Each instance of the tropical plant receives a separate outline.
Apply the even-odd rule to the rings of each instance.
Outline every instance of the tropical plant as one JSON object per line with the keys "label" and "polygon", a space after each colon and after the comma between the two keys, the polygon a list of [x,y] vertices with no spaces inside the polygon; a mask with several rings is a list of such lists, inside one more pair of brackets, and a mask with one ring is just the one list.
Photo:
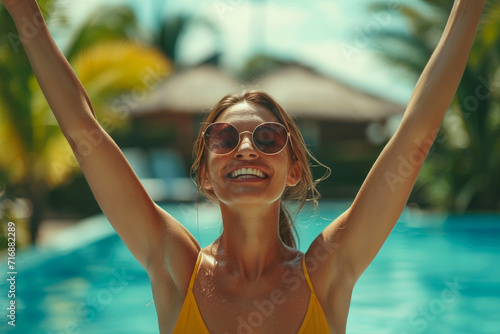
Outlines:
{"label": "tropical plant", "polygon": [[264,75],[266,73],[268,73],[285,66],[294,64],[293,62],[283,59],[278,58],[274,56],[265,54],[256,54],[248,59],[244,64],[239,72],[239,77],[244,81],[250,81],[257,77]]}
{"label": "tropical plant", "polygon": [[[470,58],[457,94],[444,121],[433,148],[423,167],[411,198],[422,204],[458,212],[469,210],[498,210],[500,206],[500,111],[500,83],[498,79],[500,60],[500,1],[488,1]],[[409,27],[409,33],[388,29],[381,32],[376,39],[382,55],[391,64],[404,68],[416,79],[421,72],[435,47],[448,15],[453,5],[454,0],[421,0],[417,5],[409,3],[400,3],[398,10],[407,22]],[[390,9],[386,4],[375,4],[371,9],[378,11]],[[396,45],[400,51],[395,53]]]}
{"label": "tropical plant", "polygon": [[[57,124],[33,75],[24,52],[19,50],[20,46],[11,43],[15,32],[13,23],[4,9],[0,8],[0,22],[1,28],[0,43],[0,175],[6,185],[3,198],[28,198],[31,204],[29,229],[32,239],[36,238],[39,225],[43,217],[43,209],[47,201],[47,195],[50,189],[71,179],[79,170],[70,148]],[[166,76],[171,72],[172,66],[170,61],[158,50],[139,43],[133,40],[133,36],[139,36],[135,20],[127,10],[113,10],[108,8],[109,13],[115,13],[112,21],[89,20],[76,34],[67,52],[70,63],[79,76],[93,103],[101,125],[110,132],[127,121],[127,108],[132,103],[137,103]],[[50,8],[51,1],[40,0],[39,5],[43,8]],[[99,29],[99,22],[108,29]],[[44,15],[50,17],[50,9]]]}
{"label": "tropical plant", "polygon": [[65,52],[65,57],[71,61],[80,51],[98,43],[126,40],[132,40],[138,42],[143,41],[148,39],[148,34],[140,26],[133,10],[127,6],[117,6],[103,5],[90,14],[78,28],[72,34]]}
{"label": "tropical plant", "polygon": [[[22,50],[21,43],[15,29],[13,22],[4,7],[0,5],[0,153],[0,182],[3,188],[0,194],[0,219],[2,224],[8,220],[14,221],[17,226],[16,242],[28,223],[24,217],[17,217],[13,216],[14,199],[30,197],[31,192],[38,193],[33,196],[34,201],[41,201],[38,195],[40,186],[35,180],[35,173],[28,172],[28,167],[36,164],[34,154],[30,153],[34,151],[33,129],[37,126],[31,122],[30,100],[31,96],[28,83],[32,74],[26,55]],[[54,0],[40,0],[38,2],[47,20],[51,17]],[[32,220],[39,220],[38,211],[32,210]],[[1,228],[0,233],[3,239],[5,230]]]}
{"label": "tropical plant", "polygon": [[208,19],[201,17],[195,17],[191,15],[183,14],[179,14],[163,21],[153,39],[153,44],[161,50],[167,57],[173,61],[176,66],[179,65],[180,58],[179,55],[179,42],[184,34],[191,29],[202,29],[207,35],[213,37],[214,43],[214,50],[212,50],[212,54],[206,55],[205,59],[199,59],[198,62],[204,64],[209,63],[218,66],[219,62],[220,50],[217,49],[221,47],[221,34],[215,24]]}

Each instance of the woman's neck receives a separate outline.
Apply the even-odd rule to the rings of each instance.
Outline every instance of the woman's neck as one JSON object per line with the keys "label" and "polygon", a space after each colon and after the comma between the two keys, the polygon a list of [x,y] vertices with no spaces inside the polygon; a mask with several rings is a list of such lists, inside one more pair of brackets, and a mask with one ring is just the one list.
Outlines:
{"label": "woman's neck", "polygon": [[279,201],[268,205],[248,206],[229,207],[221,204],[221,209],[224,229],[223,233],[218,241],[217,252],[224,261],[229,274],[237,275],[242,279],[248,281],[258,280],[263,275],[282,261],[287,248],[281,241],[279,234]]}

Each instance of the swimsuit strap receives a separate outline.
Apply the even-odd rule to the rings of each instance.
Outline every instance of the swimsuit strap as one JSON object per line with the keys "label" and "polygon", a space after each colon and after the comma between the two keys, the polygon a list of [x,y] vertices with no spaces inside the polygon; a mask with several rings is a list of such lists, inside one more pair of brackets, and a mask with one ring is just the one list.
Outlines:
{"label": "swimsuit strap", "polygon": [[306,267],[305,258],[305,253],[302,258],[302,266],[304,274],[311,291],[311,294],[315,294],[315,292]]}
{"label": "swimsuit strap", "polygon": [[200,263],[201,263],[202,256],[202,252],[200,251],[198,255],[197,261],[192,274],[190,281],[189,288],[188,290],[192,290],[193,286],[194,286],[195,278],[196,278]]}

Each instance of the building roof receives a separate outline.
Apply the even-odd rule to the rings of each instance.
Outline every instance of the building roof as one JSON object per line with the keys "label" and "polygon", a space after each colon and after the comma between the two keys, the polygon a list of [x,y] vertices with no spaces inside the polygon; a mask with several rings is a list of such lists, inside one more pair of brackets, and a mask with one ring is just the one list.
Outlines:
{"label": "building roof", "polygon": [[137,114],[160,113],[174,112],[179,113],[201,113],[208,110],[227,94],[241,91],[245,87],[266,91],[272,96],[289,112],[295,117],[302,118],[337,120],[351,122],[365,122],[382,120],[394,114],[401,114],[406,110],[404,106],[386,100],[360,91],[347,85],[318,74],[301,66],[295,65],[287,66],[262,76],[253,81],[250,86],[244,86],[212,65],[204,65],[177,73],[168,78],[130,112]]}
{"label": "building roof", "polygon": [[200,113],[204,110],[209,109],[227,94],[241,90],[240,84],[235,80],[214,66],[210,65],[206,65],[188,69],[175,74],[169,77],[163,82],[132,110],[133,113],[151,113],[172,111],[190,113]]}
{"label": "building roof", "polygon": [[386,100],[363,92],[347,85],[315,73],[303,67],[294,65],[283,68],[262,77],[256,81],[256,88],[266,91],[278,100],[286,110],[296,117],[322,119],[334,119],[354,122],[359,121],[372,121],[384,119],[394,114],[401,114],[406,110],[404,106]]}

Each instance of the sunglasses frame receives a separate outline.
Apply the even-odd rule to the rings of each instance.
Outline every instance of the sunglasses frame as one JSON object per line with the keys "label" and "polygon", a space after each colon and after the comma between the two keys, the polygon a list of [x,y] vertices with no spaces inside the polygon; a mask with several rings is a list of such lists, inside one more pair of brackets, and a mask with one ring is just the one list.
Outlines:
{"label": "sunglasses frame", "polygon": [[[252,144],[256,150],[263,154],[268,155],[274,155],[278,154],[284,150],[289,142],[292,150],[292,156],[294,157],[295,155],[293,151],[293,146],[290,133],[286,127],[282,124],[277,122],[263,122],[259,124],[255,127],[253,131],[245,131],[239,132],[235,125],[225,122],[215,122],[211,123],[207,127],[202,133],[204,145],[208,151],[214,154],[219,155],[225,155],[233,153],[237,149],[241,142],[241,135],[244,133],[250,133],[252,140]],[[215,124],[227,124],[233,127],[239,133],[237,145],[229,152],[227,153],[216,153],[211,151],[208,146],[205,137],[206,132],[208,128]],[[265,124],[276,124],[284,128],[286,132],[287,138],[285,143],[283,147],[278,152],[272,153],[267,153],[260,150],[254,140],[254,134],[256,129]]]}

